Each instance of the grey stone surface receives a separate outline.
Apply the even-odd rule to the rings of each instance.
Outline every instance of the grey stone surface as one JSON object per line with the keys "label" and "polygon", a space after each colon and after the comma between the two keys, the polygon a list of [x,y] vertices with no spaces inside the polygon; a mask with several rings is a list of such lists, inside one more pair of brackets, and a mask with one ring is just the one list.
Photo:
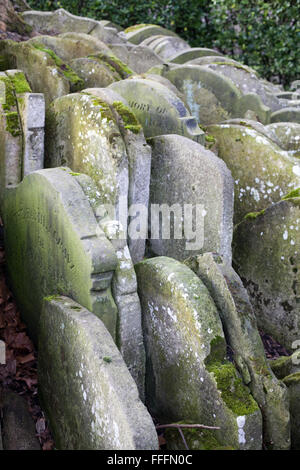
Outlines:
{"label": "grey stone surface", "polygon": [[293,342],[300,339],[299,283],[299,224],[300,220],[299,197],[292,197],[297,191],[292,192],[288,198],[270,206],[260,213],[250,215],[237,226],[234,233],[233,258],[236,268],[246,287],[256,315],[259,327],[265,332],[273,337],[288,350],[292,352]]}
{"label": "grey stone surface", "polygon": [[284,378],[283,382],[288,388],[290,404],[291,422],[291,446],[292,450],[300,450],[300,408],[299,404],[300,384],[300,372],[292,374]]}
{"label": "grey stone surface", "polygon": [[[142,306],[143,324],[147,361],[146,378],[146,395],[149,408],[161,423],[183,422],[190,421],[222,428],[213,435],[220,444],[242,449],[260,449],[262,444],[261,440],[262,426],[260,410],[231,363],[225,361],[226,344],[221,322],[215,305],[207,289],[202,282],[188,267],[173,259],[164,257],[157,257],[140,262],[136,266],[139,292]],[[229,390],[233,402],[229,403],[226,390]]]}
{"label": "grey stone surface", "polygon": [[104,324],[93,314],[67,297],[57,297],[56,299],[44,302],[39,331],[40,352],[38,362],[39,392],[54,435],[57,448],[67,450],[145,450],[156,450],[158,446],[156,431],[150,416],[139,398],[137,388],[127,369],[123,360]]}
{"label": "grey stone surface", "polygon": [[272,113],[270,121],[271,123],[280,122],[291,122],[300,123],[300,106],[298,107],[287,107],[279,110]]}
{"label": "grey stone surface", "polygon": [[275,377],[267,361],[262,341],[260,337],[254,313],[246,291],[241,280],[229,263],[223,260],[221,256],[213,253],[204,253],[206,254],[189,258],[185,263],[197,274],[208,289],[219,311],[226,337],[234,357],[234,362],[242,376],[244,382],[250,389],[262,412],[264,423],[263,429],[264,443],[268,449],[288,450],[290,446],[290,427],[289,404],[287,390]]}
{"label": "grey stone surface", "polygon": [[57,168],[37,171],[26,176],[17,187],[7,190],[5,197],[4,216],[7,267],[13,292],[29,331],[33,338],[37,341],[37,331],[43,297],[63,293],[71,296],[101,318],[113,337],[115,337],[117,310],[111,294],[110,284],[113,272],[117,265],[117,258],[113,247],[99,227],[89,201],[70,170]]}
{"label": "grey stone surface", "polygon": [[45,33],[50,32],[52,33],[77,32],[89,34],[98,24],[97,21],[90,18],[86,18],[74,15],[62,8],[55,11],[48,12],[31,10],[23,12],[22,16],[25,22],[31,26],[36,30]]}
{"label": "grey stone surface", "polygon": [[[160,205],[167,204],[169,208],[179,204],[179,211],[171,223],[171,215],[166,214],[163,220],[171,229],[169,239],[163,239],[166,235],[156,238],[151,229],[150,249],[156,254],[173,257],[182,260],[194,253],[209,251],[217,251],[223,254],[227,260],[231,260],[232,223],[233,211],[233,181],[230,173],[225,164],[211,152],[195,142],[190,142],[187,138],[176,135],[167,135],[148,139],[152,149],[152,155],[150,193],[150,203]],[[199,207],[193,217],[193,226],[188,227],[188,222],[186,218],[188,214],[185,204]],[[195,223],[197,232],[189,235],[188,230],[195,229]],[[151,213],[151,224],[155,223]],[[182,239],[175,238],[184,234]]]}
{"label": "grey stone surface", "polygon": [[182,64],[194,59],[201,57],[210,56],[222,56],[222,54],[215,50],[206,48],[190,48],[189,50],[185,50],[178,53],[169,59],[170,61],[178,64]]}
{"label": "grey stone surface", "polygon": [[41,450],[39,442],[36,436],[36,431],[34,422],[30,414],[26,400],[16,393],[9,390],[3,389],[1,394],[2,394],[0,406],[2,405],[2,418],[3,446],[4,450]]}
{"label": "grey stone surface", "polygon": [[267,129],[272,131],[276,136],[279,142],[279,145],[285,150],[289,151],[296,156],[300,155],[300,123],[288,122],[289,123],[281,122],[277,122],[279,123],[268,124]]}
{"label": "grey stone surface", "polygon": [[[149,43],[149,47],[159,56],[163,59],[167,60],[180,52],[187,50],[189,47],[188,43],[178,37],[172,36],[157,36],[158,39]],[[140,44],[143,45],[143,43]]]}
{"label": "grey stone surface", "polygon": [[131,42],[134,44],[139,44],[149,37],[157,35],[174,36],[178,36],[173,32],[158,25],[146,24],[141,24],[139,25],[135,25],[128,28],[124,30],[126,37],[127,41]]}
{"label": "grey stone surface", "polygon": [[159,135],[175,133],[174,134],[183,135],[199,142],[204,143],[204,133],[199,128],[195,118],[190,115],[183,102],[171,91],[163,85],[148,79],[134,78],[111,84],[110,88],[118,93],[126,99],[130,107],[142,125],[144,130],[145,137],[153,137]]}

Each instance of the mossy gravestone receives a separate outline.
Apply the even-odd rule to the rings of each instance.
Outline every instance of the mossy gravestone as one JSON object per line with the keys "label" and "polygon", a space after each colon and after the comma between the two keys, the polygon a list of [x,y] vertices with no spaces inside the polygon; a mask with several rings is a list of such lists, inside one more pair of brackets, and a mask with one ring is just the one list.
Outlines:
{"label": "mossy gravestone", "polygon": [[288,388],[289,398],[290,402],[291,424],[291,446],[292,450],[300,450],[300,404],[299,400],[300,390],[300,372],[289,375],[290,376],[284,377],[283,382]]}
{"label": "mossy gravestone", "polygon": [[47,106],[56,98],[67,94],[71,91],[75,91],[84,87],[84,83],[68,65],[50,49],[45,46],[41,43],[37,43],[21,42],[17,43],[9,40],[4,40],[0,42],[0,55],[3,55],[8,63],[10,68],[17,68],[23,71],[28,79],[31,88],[34,93],[44,93],[46,105]]}
{"label": "mossy gravestone", "polygon": [[279,145],[285,150],[290,151],[292,155],[299,157],[300,155],[300,124],[292,122],[287,123],[283,122],[279,122],[277,123],[269,124],[266,128],[274,133],[279,141]]}
{"label": "mossy gravestone", "polygon": [[149,38],[140,44],[142,45],[146,44],[150,48],[160,57],[165,60],[167,60],[172,57],[179,52],[189,49],[189,45],[183,40],[175,36],[171,36],[157,35],[158,36],[153,36],[151,41],[149,41]]}
{"label": "mossy gravestone", "polygon": [[184,137],[176,135],[166,135],[149,139],[148,141],[152,148],[152,154],[150,192],[150,203],[153,209],[155,204],[161,207],[163,228],[159,227],[159,219],[155,220],[153,210],[151,210],[151,232],[150,247],[155,254],[173,257],[182,260],[194,253],[209,251],[216,251],[222,253],[227,260],[231,261],[231,249],[234,184],[230,173],[225,164],[212,153],[201,145]]}
{"label": "mossy gravestone", "polygon": [[219,444],[242,449],[261,449],[262,426],[260,410],[232,363],[225,361],[226,344],[220,318],[213,300],[204,284],[188,267],[173,259],[164,257],[158,257],[140,262],[136,266],[139,293],[142,305],[143,323],[147,362],[146,373],[146,397],[150,410],[159,421],[165,423],[190,420],[195,423],[221,427],[214,435]]}
{"label": "mossy gravestone", "polygon": [[255,311],[258,323],[261,329],[272,336],[289,351],[292,351],[294,341],[299,340],[300,336],[300,301],[299,280],[300,255],[299,250],[300,238],[300,200],[299,191],[292,191],[288,198],[269,207],[261,213],[252,213],[236,227],[234,235],[233,251],[233,258],[238,272],[245,284]]}
{"label": "mossy gravestone", "polygon": [[178,37],[174,32],[157,25],[149,24],[140,24],[131,26],[124,30],[126,36],[126,40],[134,44],[139,44],[149,37],[157,35],[171,36]]}
{"label": "mossy gravestone", "polygon": [[190,115],[183,102],[170,90],[165,86],[152,80],[137,78],[133,78],[114,83],[108,87],[118,93],[126,99],[130,107],[143,127],[144,131],[145,137],[153,137],[158,135],[171,134],[176,134],[183,135],[204,144],[204,133],[198,126],[196,119]]}
{"label": "mossy gravestone", "polygon": [[57,297],[56,299],[45,301],[40,323],[39,336],[40,351],[38,361],[39,393],[52,430],[57,448],[65,450],[154,450],[158,448],[157,434],[151,418],[138,396],[138,391],[115,344],[101,320],[77,303],[66,297]]}
{"label": "mossy gravestone", "polygon": [[68,294],[101,318],[113,337],[115,336],[117,310],[111,294],[110,285],[113,272],[117,264],[117,260],[114,249],[98,226],[94,213],[82,189],[76,180],[76,176],[66,169],[39,170],[25,177],[21,184],[6,191],[4,210],[5,242],[8,271],[13,291],[32,337],[37,340],[37,331],[43,298],[61,293]]}
{"label": "mossy gravestone", "polygon": [[234,222],[238,224],[247,213],[263,210],[270,204],[279,201],[287,192],[300,186],[300,163],[298,159],[291,156],[264,135],[254,129],[252,125],[242,121],[239,125],[227,123],[209,126],[206,131],[215,138],[218,156],[223,160],[231,171],[235,184],[235,191]]}
{"label": "mossy gravestone", "polygon": [[169,59],[171,63],[172,62],[178,64],[183,64],[187,62],[200,57],[211,56],[222,56],[222,54],[215,50],[206,48],[190,48],[190,49],[179,52]]}
{"label": "mossy gravestone", "polygon": [[239,277],[228,262],[223,259],[220,255],[211,253],[191,257],[184,262],[197,274],[208,289],[219,311],[226,337],[234,358],[235,363],[243,378],[244,383],[248,385],[262,412],[264,423],[263,427],[264,443],[268,449],[287,450],[290,446],[290,429],[289,404],[286,388],[277,380],[270,367],[266,358],[262,341],[260,337],[254,313],[246,291]]}

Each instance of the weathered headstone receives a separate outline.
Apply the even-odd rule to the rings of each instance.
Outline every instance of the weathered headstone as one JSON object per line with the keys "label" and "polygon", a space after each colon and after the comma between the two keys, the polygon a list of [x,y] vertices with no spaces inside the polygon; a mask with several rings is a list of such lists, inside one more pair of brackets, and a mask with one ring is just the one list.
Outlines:
{"label": "weathered headstone", "polygon": [[136,265],[139,293],[142,306],[144,335],[147,357],[146,382],[146,395],[151,412],[162,422],[172,423],[189,420],[195,423],[221,427],[213,434],[220,444],[242,449],[261,449],[262,422],[259,408],[239,376],[233,364],[225,361],[226,345],[221,322],[215,305],[207,289],[199,278],[186,266],[170,258],[158,257],[140,262]]}
{"label": "weathered headstone", "polygon": [[117,80],[120,80],[121,78],[115,71],[110,69],[104,64],[95,58],[83,57],[70,60],[70,65],[76,73],[83,81],[85,87],[105,87]]}
{"label": "weathered headstone", "polygon": [[0,42],[0,53],[7,59],[10,68],[17,68],[23,71],[26,76],[31,87],[34,93],[44,93],[46,105],[47,106],[57,97],[65,95],[73,91],[83,88],[84,83],[70,67],[66,64],[52,51],[44,47],[43,45],[31,44],[24,42],[17,43],[9,40],[4,40]]}
{"label": "weathered headstone", "polygon": [[169,59],[170,61],[171,62],[179,64],[183,64],[189,61],[200,57],[209,56],[222,56],[222,54],[215,50],[206,48],[189,48],[191,49],[180,52]]}
{"label": "weathered headstone", "polygon": [[289,151],[297,156],[300,154],[300,123],[288,122],[290,123],[281,122],[277,122],[279,123],[274,123],[267,126],[267,129],[270,129],[276,136],[278,140],[281,147],[285,150]]}
{"label": "weathered headstone", "polygon": [[109,105],[97,97],[82,93],[78,93],[62,97],[54,101],[51,106],[47,117],[48,127],[46,145],[46,166],[55,167],[63,165],[69,166],[75,172],[79,172],[89,175],[97,186],[103,204],[111,204],[116,210],[116,218],[121,221],[126,234],[127,231],[127,221],[129,178],[128,159],[126,148],[114,115]]}
{"label": "weathered headstone", "polygon": [[[129,176],[128,205],[130,209],[129,214],[129,227],[139,211],[148,210],[151,163],[151,149],[147,144],[141,126],[136,119],[129,107],[125,99],[109,88],[102,89],[96,88],[94,89],[86,89],[85,92],[93,94],[109,105],[115,116],[124,141],[128,158]],[[145,249],[145,241],[147,237],[147,233],[143,233],[142,227],[140,227],[140,234],[133,237],[131,233],[128,233],[128,244],[132,259],[134,264],[139,261],[144,257]]]}
{"label": "weathered headstone", "polygon": [[152,41],[148,45],[155,53],[163,59],[166,60],[178,53],[185,50],[189,49],[189,45],[183,40],[175,36],[157,36],[157,40]]}
{"label": "weathered headstone", "polygon": [[176,134],[183,135],[191,139],[204,143],[204,134],[198,126],[195,118],[190,115],[183,102],[171,91],[163,85],[152,80],[137,78],[133,78],[114,83],[108,86],[126,99],[130,107],[143,127],[144,131],[145,137],[152,137],[165,134]]}
{"label": "weathered headstone", "polygon": [[300,220],[299,201],[299,191],[292,191],[287,198],[269,207],[260,213],[250,213],[236,228],[234,233],[233,254],[234,263],[248,291],[260,328],[273,337],[289,351],[292,351],[293,342],[299,339],[300,335],[299,286],[299,268],[300,262],[299,255],[299,226]]}
{"label": "weathered headstone", "polygon": [[178,36],[173,32],[169,30],[157,25],[145,24],[139,24],[130,27],[124,30],[124,32],[128,41],[135,44],[139,44],[147,38],[156,35],[174,36]]}
{"label": "weathered headstone", "polygon": [[112,45],[111,49],[115,55],[121,59],[124,62],[133,70],[137,73],[143,73],[147,71],[152,67],[164,63],[163,59],[159,56],[147,46],[139,45],[126,45],[126,47],[123,45]]}
{"label": "weathered headstone", "polygon": [[300,167],[299,160],[291,156],[262,134],[247,125],[247,120],[244,125],[226,124],[214,125],[207,128],[208,133],[215,138],[219,157],[224,160],[231,172],[235,183],[235,206],[234,223],[240,222],[247,213],[263,210],[268,205],[278,201],[287,192],[300,186]]}
{"label": "weathered headstone", "polygon": [[258,331],[255,316],[246,291],[240,279],[231,266],[219,255],[211,253],[206,253],[202,255],[189,258],[185,263],[197,274],[208,289],[219,311],[225,335],[234,357],[234,362],[242,376],[244,382],[250,389],[262,412],[264,423],[263,429],[265,445],[270,449],[284,450],[290,448],[289,405],[287,391],[275,377],[267,361],[262,341]]}
{"label": "weathered headstone", "polygon": [[156,450],[158,446],[157,435],[151,418],[138,396],[138,390],[126,367],[124,362],[111,337],[101,320],[79,304],[66,297],[57,297],[56,299],[45,301],[41,318],[39,332],[40,351],[38,361],[39,392],[54,435],[56,448],[67,450]]}
{"label": "weathered headstone", "polygon": [[[270,367],[278,379],[284,379],[286,376],[300,372],[300,350],[298,349],[290,356],[281,356],[274,359],[269,360]],[[297,346],[297,341],[296,344]]]}
{"label": "weathered headstone", "polygon": [[88,34],[98,25],[97,21],[90,18],[86,18],[74,15],[61,8],[52,12],[37,11],[33,10],[23,12],[22,17],[26,23],[33,27],[37,31],[54,33],[75,32],[84,33]]}
{"label": "weathered headstone", "polygon": [[232,81],[227,77],[216,71],[212,70],[207,66],[183,64],[179,66],[169,68],[162,66],[155,71],[161,74],[168,79],[183,93],[192,113],[202,125],[206,125],[220,122],[231,117],[244,117],[247,110],[254,111],[261,122],[265,123],[269,122],[270,116],[270,109],[263,104],[259,96],[254,93],[248,93],[244,95]]}
{"label": "weathered headstone", "polygon": [[270,120],[271,123],[280,122],[291,122],[300,123],[300,106],[298,107],[287,107],[276,111],[272,113]]}
{"label": "weathered headstone", "polygon": [[99,227],[89,202],[77,181],[75,175],[67,169],[56,169],[40,170],[30,174],[17,186],[6,191],[4,210],[5,242],[8,271],[13,291],[25,321],[32,336],[36,340],[43,297],[62,293],[70,295],[101,318],[114,338],[117,314],[110,287],[112,275],[118,261],[113,247]]}
{"label": "weathered headstone", "polygon": [[[214,154],[197,143],[177,135],[166,135],[149,139],[149,143],[152,147],[151,179],[150,186],[151,228],[150,248],[155,254],[173,257],[182,260],[194,253],[199,253],[209,251],[216,251],[222,253],[227,260],[231,261],[232,221],[233,213],[233,197],[234,187],[231,175],[223,161],[217,158]],[[154,215],[154,206],[162,212],[162,229],[159,225],[159,211]],[[172,220],[172,210],[174,215]]]}

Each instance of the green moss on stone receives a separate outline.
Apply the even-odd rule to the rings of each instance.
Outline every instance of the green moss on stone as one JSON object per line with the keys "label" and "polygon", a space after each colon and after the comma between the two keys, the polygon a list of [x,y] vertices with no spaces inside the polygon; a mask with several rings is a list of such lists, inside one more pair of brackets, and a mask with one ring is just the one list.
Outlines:
{"label": "green moss on stone", "polygon": [[7,56],[1,55],[0,56],[0,71],[5,71],[9,69],[10,67],[9,62],[7,58]]}
{"label": "green moss on stone", "polygon": [[112,361],[113,360],[109,357],[103,357],[103,360],[107,363],[111,363]]}
{"label": "green moss on stone", "polygon": [[53,295],[45,297],[44,298],[45,301],[50,302],[53,300],[60,300],[61,296],[60,298],[60,295],[56,294],[54,295]]}
{"label": "green moss on stone", "polygon": [[239,416],[249,415],[258,410],[258,406],[249,391],[243,383],[241,378],[237,374],[236,369],[232,363],[228,362],[223,364],[217,363],[208,366],[208,371],[213,374],[216,380],[218,388],[221,393],[222,398],[230,410]]}
{"label": "green moss on stone", "polygon": [[0,79],[3,83],[4,81],[5,89],[5,103],[3,103],[2,107],[4,111],[10,111],[12,107],[16,106],[16,99],[13,85],[11,81],[8,77],[1,77]]}
{"label": "green moss on stone", "polygon": [[253,219],[251,220],[255,219],[260,216],[264,214],[265,213],[265,209],[262,210],[258,212],[251,212],[245,215],[244,218],[245,219]]}
{"label": "green moss on stone", "polygon": [[32,91],[26,79],[24,74],[22,72],[18,72],[9,77],[13,85],[15,92],[15,93],[19,94],[20,93],[29,93]]}
{"label": "green moss on stone", "polygon": [[137,134],[142,130],[142,126],[139,123],[132,111],[125,105],[121,102],[120,101],[116,101],[112,103],[115,110],[116,110],[122,119],[124,123],[124,127],[134,133]]}
{"label": "green moss on stone", "polygon": [[206,357],[205,361],[205,365],[208,367],[212,365],[217,363],[221,363],[225,360],[226,350],[226,346],[224,338],[221,337],[221,336],[217,336],[211,341],[210,346],[210,354]]}
{"label": "green moss on stone", "polygon": [[8,112],[5,114],[6,118],[6,129],[11,135],[15,137],[19,135],[21,135],[21,130],[20,126],[19,117],[18,113],[14,111],[15,112]]}
{"label": "green moss on stone", "polygon": [[117,73],[122,79],[126,79],[129,76],[133,74],[133,72],[128,66],[115,56],[111,54],[111,55],[103,53],[98,53],[100,54],[88,56],[91,58],[101,62],[106,66],[112,71]]}
{"label": "green moss on stone", "polygon": [[300,197],[300,188],[296,188],[298,189],[295,189],[289,192],[289,193],[282,197],[282,200],[286,200],[298,197]]}
{"label": "green moss on stone", "polygon": [[112,112],[108,104],[97,97],[93,96],[93,100],[92,102],[94,106],[97,106],[101,108],[101,116],[102,118],[106,118],[108,121],[112,121],[114,120]]}
{"label": "green moss on stone", "polygon": [[284,378],[283,381],[284,384],[289,387],[290,386],[294,384],[299,383],[300,385],[300,372],[296,372],[296,373],[291,374]]}
{"label": "green moss on stone", "polygon": [[128,33],[133,32],[148,26],[154,26],[156,25],[148,24],[140,24],[136,25],[129,27],[123,31],[126,33]]}
{"label": "green moss on stone", "polygon": [[53,60],[55,64],[59,69],[59,70],[72,85],[72,89],[73,91],[77,91],[83,88],[84,86],[84,82],[74,71],[70,66],[63,62],[63,60],[56,55],[52,50],[47,48],[42,44],[38,43],[34,43],[33,46],[37,49],[49,55]]}

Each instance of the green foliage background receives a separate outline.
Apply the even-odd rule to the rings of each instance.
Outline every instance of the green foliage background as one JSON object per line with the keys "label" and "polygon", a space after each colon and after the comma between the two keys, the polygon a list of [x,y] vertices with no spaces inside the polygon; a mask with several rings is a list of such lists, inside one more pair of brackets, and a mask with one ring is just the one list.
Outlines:
{"label": "green foliage background", "polygon": [[279,81],[285,85],[300,76],[300,0],[274,0],[270,1],[256,0],[209,0],[84,0],[29,0],[30,6],[35,9],[44,10],[53,10],[59,8],[64,8],[74,14],[100,19],[107,19],[125,28],[140,23],[155,23],[174,31],[192,46],[216,48],[220,51],[254,68],[266,79]]}

